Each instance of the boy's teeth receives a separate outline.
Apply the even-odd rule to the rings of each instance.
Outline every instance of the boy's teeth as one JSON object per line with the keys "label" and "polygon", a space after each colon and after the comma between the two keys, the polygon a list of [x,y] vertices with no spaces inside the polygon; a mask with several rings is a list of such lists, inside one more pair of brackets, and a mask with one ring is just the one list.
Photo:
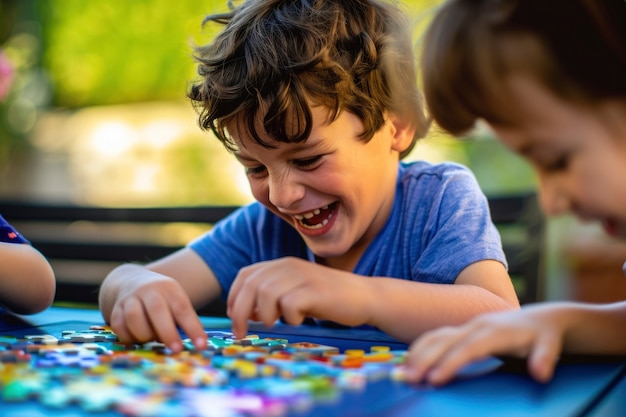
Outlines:
{"label": "boy's teeth", "polygon": [[328,224],[329,220],[328,219],[324,219],[321,223],[314,225],[306,225],[304,226],[310,229],[317,229],[322,227]]}
{"label": "boy's teeth", "polygon": [[328,204],[320,209],[316,209],[311,212],[309,212],[302,214],[297,214],[293,216],[298,220],[307,219],[309,219],[313,217],[313,216],[318,215],[320,214],[322,209],[328,209]]}

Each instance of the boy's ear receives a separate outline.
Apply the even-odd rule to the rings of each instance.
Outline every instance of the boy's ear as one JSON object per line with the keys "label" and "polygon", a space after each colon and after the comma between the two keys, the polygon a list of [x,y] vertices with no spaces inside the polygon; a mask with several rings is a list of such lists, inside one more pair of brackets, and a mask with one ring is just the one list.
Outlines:
{"label": "boy's ear", "polygon": [[408,118],[399,116],[388,112],[387,117],[387,122],[390,126],[392,137],[392,150],[402,153],[409,148],[415,139],[415,127]]}

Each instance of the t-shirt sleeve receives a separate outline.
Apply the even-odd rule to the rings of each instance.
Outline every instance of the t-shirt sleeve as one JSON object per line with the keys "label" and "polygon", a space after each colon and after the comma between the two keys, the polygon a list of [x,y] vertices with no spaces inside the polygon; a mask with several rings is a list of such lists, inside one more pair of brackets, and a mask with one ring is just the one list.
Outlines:
{"label": "t-shirt sleeve", "polygon": [[306,259],[307,255],[306,247],[296,231],[283,220],[269,211],[259,203],[255,202],[239,209],[226,218],[215,224],[214,228],[195,240],[189,243],[188,247],[195,251],[206,263],[216,277],[222,288],[222,297],[226,297],[235,278],[241,268],[253,264],[286,256],[292,256]]}
{"label": "t-shirt sleeve", "polygon": [[188,247],[195,251],[207,264],[216,277],[222,288],[222,297],[226,296],[234,279],[241,268],[253,263],[257,244],[254,234],[255,225],[259,223],[259,207],[254,204],[239,209],[224,219],[216,223],[212,229],[203,235],[189,243]]}
{"label": "t-shirt sleeve", "polygon": [[25,244],[30,244],[30,242],[26,239],[13,227],[0,215],[0,242],[14,243]]}
{"label": "t-shirt sleeve", "polygon": [[422,238],[426,240],[423,252],[415,266],[415,275],[420,276],[428,282],[453,283],[460,272],[473,263],[484,260],[496,260],[507,266],[500,236],[490,217],[488,202],[471,171],[464,169],[457,169],[443,176],[434,199]]}

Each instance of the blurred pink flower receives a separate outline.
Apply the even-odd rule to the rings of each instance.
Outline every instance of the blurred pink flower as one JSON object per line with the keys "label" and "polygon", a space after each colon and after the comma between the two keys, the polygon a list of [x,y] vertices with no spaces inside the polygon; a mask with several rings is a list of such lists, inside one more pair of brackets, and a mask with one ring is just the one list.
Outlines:
{"label": "blurred pink flower", "polygon": [[0,52],[0,103],[7,96],[11,88],[11,86],[14,76],[14,68],[11,62],[1,49]]}

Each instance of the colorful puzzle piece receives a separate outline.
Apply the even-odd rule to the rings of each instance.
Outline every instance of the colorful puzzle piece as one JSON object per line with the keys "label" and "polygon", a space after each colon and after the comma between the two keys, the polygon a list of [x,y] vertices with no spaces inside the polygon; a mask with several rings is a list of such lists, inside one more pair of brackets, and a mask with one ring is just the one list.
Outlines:
{"label": "colorful puzzle piece", "polygon": [[347,350],[341,354],[336,347],[307,342],[290,343],[287,339],[262,338],[253,334],[237,341],[230,332],[207,331],[209,349],[197,351],[190,340],[184,340],[184,351],[174,354],[163,344],[156,342],[133,345],[123,345],[107,326],[95,326],[88,329],[63,331],[59,337],[52,335],[29,335],[18,338],[0,335],[0,404],[34,401],[53,410],[75,405],[86,412],[114,411],[127,417],[147,417],[167,415],[203,417],[231,416],[280,417],[292,411],[306,410],[317,402],[340,396],[343,390],[362,390],[368,382],[386,378],[393,380],[398,379],[405,351],[393,351],[385,346],[373,346],[369,352],[362,350]]}

